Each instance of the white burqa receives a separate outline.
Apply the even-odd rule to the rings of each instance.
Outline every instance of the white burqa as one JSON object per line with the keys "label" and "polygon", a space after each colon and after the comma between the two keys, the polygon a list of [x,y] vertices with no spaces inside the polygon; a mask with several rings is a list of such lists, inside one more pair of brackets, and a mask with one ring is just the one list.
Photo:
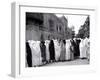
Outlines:
{"label": "white burqa", "polygon": [[70,60],[70,47],[71,45],[70,40],[66,40],[66,60]]}
{"label": "white burqa", "polygon": [[49,45],[50,41],[48,40],[45,41],[46,51],[46,60],[49,61],[50,59],[49,49]]}
{"label": "white burqa", "polygon": [[55,53],[55,57],[56,61],[58,61],[60,57],[61,47],[60,43],[56,40],[52,40],[54,41]]}
{"label": "white burqa", "polygon": [[81,39],[80,46],[80,58],[87,58],[86,49],[86,43],[85,39],[83,39],[85,40]]}
{"label": "white burqa", "polygon": [[32,54],[32,66],[37,66],[42,64],[42,60],[41,62],[42,58],[41,57],[40,45],[40,41],[35,41],[31,40],[30,42],[29,40],[29,44],[31,48]]}

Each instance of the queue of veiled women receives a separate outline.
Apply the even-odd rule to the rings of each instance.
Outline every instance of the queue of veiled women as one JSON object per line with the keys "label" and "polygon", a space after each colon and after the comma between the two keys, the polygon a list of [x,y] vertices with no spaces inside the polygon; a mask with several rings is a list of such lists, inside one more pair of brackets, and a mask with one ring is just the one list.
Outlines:
{"label": "queue of veiled women", "polygon": [[26,66],[29,67],[34,67],[41,66],[51,63],[57,62],[72,61],[76,59],[88,59],[89,61],[90,55],[90,42],[88,38],[83,39],[79,38],[75,38],[73,39],[68,39],[66,40],[62,39],[64,40],[58,39],[44,40],[40,41],[28,40],[26,43]]}

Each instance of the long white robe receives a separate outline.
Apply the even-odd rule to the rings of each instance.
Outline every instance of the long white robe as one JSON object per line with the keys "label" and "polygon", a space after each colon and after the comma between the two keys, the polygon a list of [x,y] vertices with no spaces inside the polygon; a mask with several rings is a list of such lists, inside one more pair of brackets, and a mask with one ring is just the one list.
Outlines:
{"label": "long white robe", "polygon": [[88,39],[87,50],[87,58],[90,59],[90,41]]}
{"label": "long white robe", "polygon": [[55,52],[55,60],[58,61],[60,57],[61,47],[60,43],[56,40],[54,40]]}
{"label": "long white robe", "polygon": [[80,43],[80,58],[87,58],[86,49],[86,44],[85,40],[82,39]]}
{"label": "long white robe", "polygon": [[89,59],[90,57],[90,42],[88,38],[86,38],[85,41],[85,45],[87,58]]}
{"label": "long white robe", "polygon": [[46,60],[49,61],[50,59],[49,49],[49,45],[50,41],[48,40],[45,41],[46,51]]}
{"label": "long white robe", "polygon": [[71,45],[70,40],[66,40],[66,60],[70,60],[70,47]]}
{"label": "long white robe", "polygon": [[40,48],[40,42],[38,41],[30,41],[29,44],[31,48],[32,54],[32,66],[36,66],[41,65],[42,62],[40,61],[42,61]]}

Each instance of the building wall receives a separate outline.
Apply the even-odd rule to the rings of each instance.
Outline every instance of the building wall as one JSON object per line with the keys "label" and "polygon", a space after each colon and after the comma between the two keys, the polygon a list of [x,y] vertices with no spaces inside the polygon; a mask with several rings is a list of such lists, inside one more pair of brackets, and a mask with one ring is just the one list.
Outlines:
{"label": "building wall", "polygon": [[53,39],[64,39],[65,35],[64,37],[65,31],[65,26],[68,27],[63,23],[65,23],[63,19],[63,22],[62,19],[58,18],[56,15],[47,13],[44,13],[43,16],[43,25],[41,26],[42,25],[38,25],[36,26],[35,24],[31,24],[30,26],[30,24],[26,25],[26,40],[41,40],[41,35],[42,35],[44,40]]}
{"label": "building wall", "polygon": [[[27,25],[27,27],[31,27],[30,26],[32,27],[26,30],[26,40],[40,40],[40,36],[41,34],[38,27],[40,26],[31,25]],[[37,27],[37,28],[36,29],[36,27]]]}
{"label": "building wall", "polygon": [[[59,19],[56,15],[52,14],[44,14],[44,28],[45,26],[48,30],[48,34],[49,34],[51,38],[63,38],[64,32],[64,26],[61,20],[60,21],[60,17]],[[53,22],[53,30],[51,30],[50,21],[51,19]],[[59,27],[61,27],[61,29],[60,31]],[[58,28],[57,28],[57,27],[58,27]]]}

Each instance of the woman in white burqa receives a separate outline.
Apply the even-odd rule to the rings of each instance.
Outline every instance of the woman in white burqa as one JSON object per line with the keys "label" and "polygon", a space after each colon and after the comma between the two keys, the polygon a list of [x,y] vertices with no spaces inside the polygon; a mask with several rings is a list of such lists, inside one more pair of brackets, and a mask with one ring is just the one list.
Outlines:
{"label": "woman in white burqa", "polygon": [[61,42],[61,50],[60,57],[60,61],[65,61],[66,59],[66,42],[67,41],[63,40]]}
{"label": "woman in white burqa", "polygon": [[33,67],[41,65],[42,63],[41,53],[40,48],[40,41],[35,41],[31,40],[30,42],[29,40],[29,44],[31,48],[32,52],[32,66],[35,66]]}
{"label": "woman in white burqa", "polygon": [[71,60],[70,51],[70,47],[71,45],[70,40],[66,40],[66,60]]}
{"label": "woman in white burqa", "polygon": [[59,40],[54,40],[55,52],[55,60],[58,61],[59,61],[61,49],[61,46],[59,42],[57,41]]}
{"label": "woman in white burqa", "polygon": [[80,48],[80,58],[82,59],[87,58],[87,52],[86,54],[87,49],[86,44],[87,44],[87,40],[83,39],[81,39]]}

